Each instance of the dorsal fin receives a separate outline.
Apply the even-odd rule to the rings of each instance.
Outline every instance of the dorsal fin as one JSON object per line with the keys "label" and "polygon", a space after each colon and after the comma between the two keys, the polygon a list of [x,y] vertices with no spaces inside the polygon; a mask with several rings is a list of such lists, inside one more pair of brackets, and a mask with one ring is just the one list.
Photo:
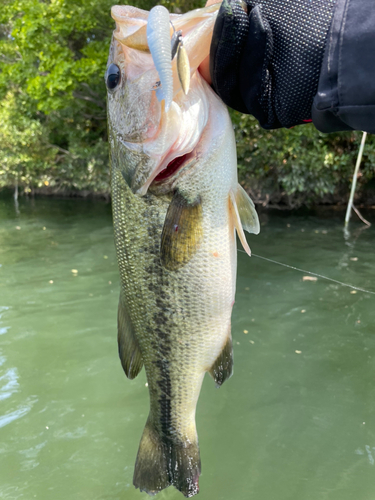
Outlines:
{"label": "dorsal fin", "polygon": [[257,215],[254,204],[243,188],[238,184],[235,193],[232,189],[229,195],[232,220],[242,245],[244,249],[249,256],[251,255],[251,251],[245,237],[244,230],[250,233],[258,234],[260,230],[258,215]]}

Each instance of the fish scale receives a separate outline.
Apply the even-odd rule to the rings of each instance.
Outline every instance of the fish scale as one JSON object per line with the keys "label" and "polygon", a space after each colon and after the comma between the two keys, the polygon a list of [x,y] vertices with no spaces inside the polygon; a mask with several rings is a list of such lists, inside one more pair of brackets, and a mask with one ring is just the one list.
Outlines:
{"label": "fish scale", "polygon": [[[129,311],[139,343],[147,375],[151,406],[149,421],[165,439],[173,437],[181,442],[197,442],[195,423],[195,409],[204,374],[213,365],[229,335],[231,309],[234,298],[235,264],[235,242],[233,230],[229,225],[226,194],[220,204],[216,193],[202,190],[204,213],[203,230],[207,237],[194,258],[182,269],[177,272],[171,272],[163,268],[160,262],[160,242],[165,216],[170,200],[151,195],[141,198],[131,192],[119,172],[112,172],[113,208],[116,246],[126,307]],[[209,185],[224,166],[216,164],[210,179],[205,182]],[[221,204],[222,217],[215,206]],[[212,250],[216,251],[220,257],[214,257]],[[201,181],[197,179],[195,185],[199,187]],[[210,174],[202,169],[200,173]],[[224,155],[222,163],[227,163]]]}
{"label": "fish scale", "polygon": [[[120,87],[108,93],[109,138],[112,164],[111,177],[114,232],[121,282],[118,321],[119,356],[128,378],[134,378],[145,365],[150,401],[150,410],[137,455],[133,481],[135,486],[153,495],[172,484],[189,498],[199,492],[200,459],[195,417],[196,407],[204,375],[209,371],[218,387],[232,374],[232,346],[230,324],[235,292],[236,266],[236,249],[235,228],[247,250],[239,214],[253,217],[252,221],[243,221],[244,227],[257,233],[257,218],[251,201],[237,183],[235,138],[227,109],[197,72],[192,76],[190,90],[186,96],[182,90],[175,95],[168,116],[164,105],[147,107],[150,97],[145,95],[145,103],[131,113],[125,132],[122,127],[124,103],[128,97],[127,86],[136,84],[125,77],[128,63],[130,76],[140,47],[148,45],[137,35],[137,50],[113,40],[108,65],[124,60]],[[142,134],[136,134],[147,122],[154,123],[152,117],[144,117],[145,108],[158,115],[167,124],[161,139],[157,134],[143,142]],[[194,36],[206,37],[202,22],[209,25],[201,10],[197,14],[197,30],[194,26],[192,12],[187,16],[190,32],[185,32],[186,47],[198,47]],[[174,144],[183,144],[185,154],[190,143],[190,151],[178,167],[168,174],[168,159],[173,160],[181,154],[166,139],[172,126],[182,134]],[[146,72],[135,80],[143,89],[150,77],[150,89],[154,73],[151,60]],[[161,181],[153,181],[164,164],[167,170]],[[125,41],[129,41],[125,25],[120,27]],[[116,6],[116,18],[126,18],[121,10],[121,17]],[[143,10],[139,19],[145,19]],[[166,143],[169,149],[162,151]]]}

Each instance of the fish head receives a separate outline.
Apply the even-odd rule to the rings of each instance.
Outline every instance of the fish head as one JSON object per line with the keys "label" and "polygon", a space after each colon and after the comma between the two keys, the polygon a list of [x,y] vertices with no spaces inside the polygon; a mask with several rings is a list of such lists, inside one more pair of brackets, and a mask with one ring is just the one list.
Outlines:
{"label": "fish head", "polygon": [[[212,35],[212,31],[218,9],[218,5],[198,10],[182,15],[170,14],[171,25],[167,27],[171,40],[175,31],[181,31],[185,56],[189,63],[168,59],[171,69],[172,81],[170,90],[172,98],[168,104],[162,97],[164,89],[160,82],[160,68],[156,67],[153,51],[147,38],[147,26],[149,19],[149,12],[130,6],[116,6],[112,8],[112,16],[117,24],[112,39],[105,77],[108,96],[107,100],[109,135],[112,167],[120,170],[123,177],[134,193],[141,196],[145,195],[149,188],[165,192],[171,185],[171,180],[177,176],[180,171],[195,163],[197,159],[199,142],[209,117],[210,107],[208,94],[213,92],[199,74],[198,67],[208,54]],[[181,71],[186,72],[190,85],[187,95],[181,79]]]}

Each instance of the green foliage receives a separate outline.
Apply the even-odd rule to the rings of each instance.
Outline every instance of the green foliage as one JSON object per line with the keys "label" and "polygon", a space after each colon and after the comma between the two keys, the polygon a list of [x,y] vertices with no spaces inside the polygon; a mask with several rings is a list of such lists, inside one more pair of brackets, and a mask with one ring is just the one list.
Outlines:
{"label": "green foliage", "polygon": [[[104,75],[114,23],[109,15],[113,0],[46,0],[4,0],[0,15],[0,187],[19,185],[27,191],[45,186],[54,190],[109,192],[109,175]],[[201,2],[190,0],[186,2],[164,0],[163,4],[171,11],[181,11],[201,6]],[[156,3],[151,0],[137,0],[137,6],[149,10]]]}
{"label": "green foliage", "polygon": [[0,14],[0,76],[0,107],[1,113],[0,138],[2,146],[0,185],[14,185],[16,179],[27,191],[41,185],[74,190],[108,191],[108,154],[106,140],[105,92],[103,81],[111,33],[113,27],[109,13],[112,1],[92,0],[88,3],[80,0],[54,0],[43,2],[36,0],[7,0]]}
{"label": "green foliage", "polygon": [[[27,192],[36,188],[73,191],[109,192],[109,177],[104,75],[111,36],[114,24],[110,16],[113,0],[3,0],[0,12],[0,187],[20,186]],[[297,127],[291,130],[264,131],[253,118],[232,112],[238,146],[240,179],[256,200],[265,203],[285,203],[290,206],[331,199],[343,190],[347,192],[357,153],[360,133],[327,135],[320,134],[311,126]],[[366,145],[360,188],[374,178],[375,152],[375,140],[370,136]],[[197,0],[160,0],[171,12],[181,12],[202,6],[204,2]],[[152,0],[135,0],[129,2],[148,10],[157,3]]]}
{"label": "green foliage", "polygon": [[[290,129],[280,129],[272,131],[261,129],[253,117],[233,112],[231,114],[237,142],[239,175],[240,181],[251,194],[256,201],[265,205],[272,203],[277,204],[281,203],[291,208],[305,204],[340,201],[340,196],[347,195],[349,190],[362,132],[348,132],[336,134],[323,134],[317,131],[312,124],[300,126]],[[375,136],[368,136],[364,154],[358,188],[358,192],[364,189],[367,183],[375,177]]]}
{"label": "green foliage", "polygon": [[27,188],[32,184],[36,183],[40,187],[48,184],[48,167],[54,162],[56,151],[45,142],[46,128],[38,119],[34,119],[27,113],[30,106],[28,99],[23,99],[19,95],[17,100],[15,96],[10,90],[0,104],[0,145],[0,187],[22,185]]}

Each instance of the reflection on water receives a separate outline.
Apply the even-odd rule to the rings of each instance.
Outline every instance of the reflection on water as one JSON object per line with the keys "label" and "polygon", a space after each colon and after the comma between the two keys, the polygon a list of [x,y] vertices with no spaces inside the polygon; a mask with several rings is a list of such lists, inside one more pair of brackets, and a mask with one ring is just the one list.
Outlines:
{"label": "reflection on water", "polygon": [[0,427],[3,427],[20,418],[27,414],[30,410],[32,406],[28,406],[22,405],[16,410],[7,414],[0,416]]}
{"label": "reflection on water", "polygon": [[[0,401],[9,397],[16,391],[19,384],[18,384],[17,368],[9,368],[5,373],[5,374],[0,376]],[[3,364],[0,357],[0,365]],[[3,358],[3,362],[6,360]],[[1,384],[5,384],[2,387]]]}
{"label": "reflection on water", "polygon": [[[126,380],[117,357],[116,317],[119,283],[112,234],[110,206],[82,200],[20,200],[17,214],[11,199],[0,202],[0,499],[79,500],[137,500],[148,496],[133,489],[132,477],[139,440],[148,412],[148,396],[144,371],[133,381]],[[232,323],[235,363],[235,375],[218,391],[207,376],[196,412],[203,470],[199,496],[200,500],[347,500],[372,498],[375,490],[375,360],[374,295],[319,278],[307,281],[303,273],[239,253],[238,283]],[[343,230],[344,213],[321,215],[261,214],[261,234],[250,239],[254,254],[375,292],[374,226],[365,230],[354,219],[347,234]],[[183,496],[171,488],[157,496],[163,500],[175,500]]]}

